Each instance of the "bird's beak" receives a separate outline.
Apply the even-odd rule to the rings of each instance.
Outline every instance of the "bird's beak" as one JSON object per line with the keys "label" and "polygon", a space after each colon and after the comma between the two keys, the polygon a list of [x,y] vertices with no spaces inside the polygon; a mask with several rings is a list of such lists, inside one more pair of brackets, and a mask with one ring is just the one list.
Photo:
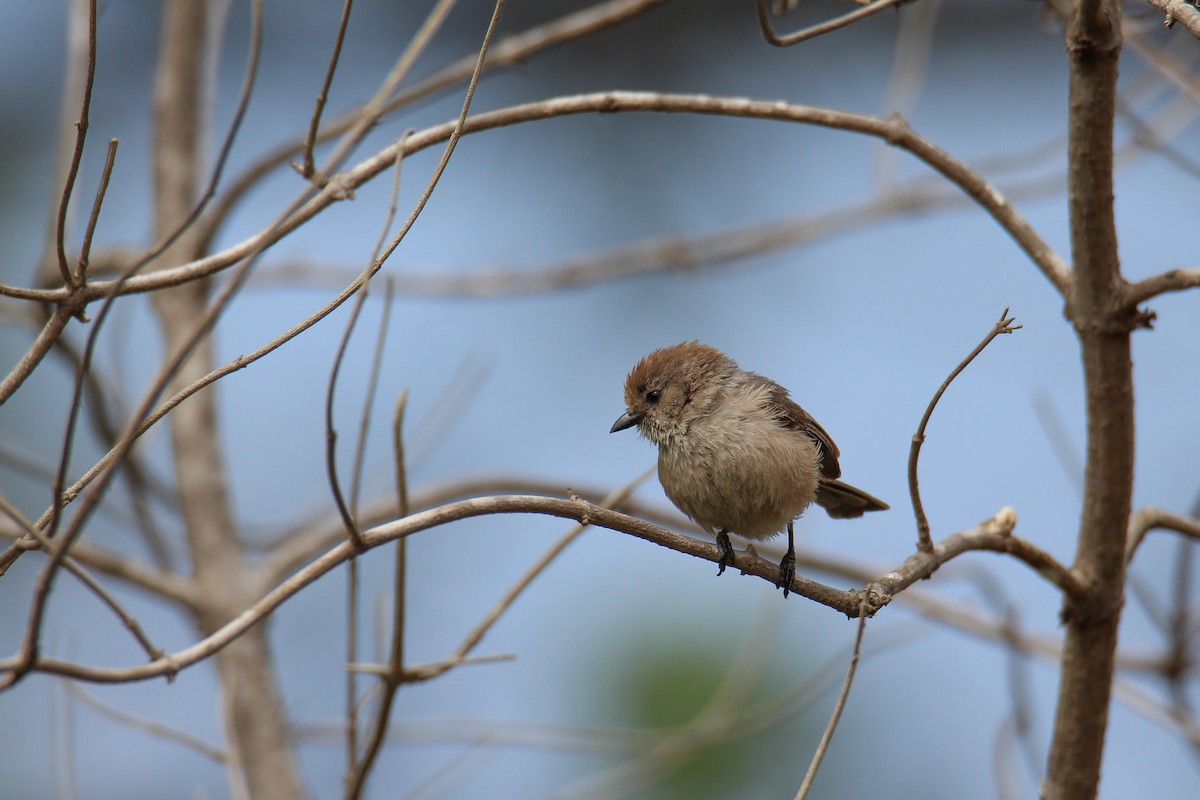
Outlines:
{"label": "bird's beak", "polygon": [[621,431],[629,428],[639,423],[642,419],[642,415],[631,412],[627,412],[618,418],[610,429],[610,433]]}

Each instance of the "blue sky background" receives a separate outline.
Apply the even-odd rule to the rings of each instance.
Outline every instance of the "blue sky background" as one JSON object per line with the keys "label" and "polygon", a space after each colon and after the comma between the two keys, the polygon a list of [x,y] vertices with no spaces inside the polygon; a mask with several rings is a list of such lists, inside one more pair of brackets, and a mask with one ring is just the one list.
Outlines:
{"label": "blue sky background", "polygon": [[[910,439],[933,391],[1008,305],[1024,329],[995,342],[948,391],[932,421],[920,464],[924,503],[938,539],[1014,506],[1021,535],[1070,563],[1079,512],[1079,476],[1056,449],[1037,409],[1051,409],[1072,456],[1082,462],[1083,408],[1077,345],[1057,294],[999,227],[974,207],[895,218],[745,261],[542,294],[500,298],[401,296],[395,301],[368,462],[367,497],[390,492],[389,429],[392,399],[408,387],[413,490],[476,476],[539,477],[558,487],[619,487],[653,464],[653,448],[630,433],[610,437],[626,370],[649,349],[697,337],[786,385],[840,445],[845,479],[892,503],[893,511],[850,522],[810,513],[798,526],[805,547],[890,570],[910,554],[915,538],[905,474]],[[543,747],[469,746],[461,733],[513,722],[585,728],[647,724],[635,687],[667,673],[684,685],[721,675],[746,643],[763,655],[762,696],[782,691],[849,646],[855,627],[835,613],[766,585],[605,530],[591,531],[572,546],[486,637],[478,654],[517,653],[515,663],[470,667],[400,693],[394,721],[419,740],[384,752],[369,796],[407,796],[452,766],[460,779],[426,796],[545,797],[611,764],[604,757]],[[867,137],[778,123],[683,116],[615,114],[547,121],[464,138],[427,209],[382,274],[442,276],[543,268],[651,238],[695,236],[855,206],[875,198],[882,181],[929,181],[925,166]],[[677,3],[483,81],[475,111],[562,94],[611,88],[772,97],[884,116],[901,20],[928,11],[928,0],[786,51],[762,43],[751,3]],[[815,796],[862,797],[886,782],[893,797],[995,797],[994,740],[1012,706],[1003,649],[928,623],[898,602],[870,623],[860,676]],[[968,163],[1015,153],[1015,166],[985,168],[1055,248],[1069,256],[1064,195],[1023,189],[1063,170],[1067,69],[1061,33],[1034,3],[941,4],[921,93],[903,112],[917,131]],[[346,311],[219,386],[234,495],[247,536],[263,536],[331,512],[324,465],[323,390]],[[0,769],[13,796],[51,796],[63,759],[73,762],[82,797],[228,795],[222,768],[188,750],[65,704],[57,681],[35,675],[0,697]],[[0,280],[29,282],[51,198],[64,34],[64,4],[19,4],[0,12]],[[442,659],[566,525],[523,517],[469,520],[412,538],[410,652],[416,662]],[[109,137],[122,143],[96,246],[146,246],[151,225],[147,142],[158,3],[126,0],[102,8],[99,69],[81,197],[91,197]],[[1156,299],[1157,329],[1135,335],[1139,461],[1134,503],[1188,511],[1200,489],[1195,408],[1200,321],[1194,293]],[[339,278],[362,268],[382,225],[390,183],[384,178],[268,251],[255,284],[226,312],[216,338],[222,362],[253,349],[320,307],[340,284],[331,278],[284,286],[266,278],[302,261]],[[263,74],[229,173],[306,128],[338,11],[326,3],[268,4]],[[299,723],[333,724],[343,712],[344,573],[337,572],[286,604],[270,622],[289,711]],[[1197,262],[1190,226],[1196,178],[1158,154],[1129,149],[1116,188],[1121,255],[1129,279]],[[1195,797],[1198,762],[1177,736],[1119,702],[1113,709],[1102,797]],[[360,1],[329,106],[334,113],[370,95],[417,24],[422,8]],[[987,608],[970,576],[983,571],[1032,632],[1056,634],[1058,596],[1023,566],[989,553],[962,558],[920,589]],[[107,702],[220,741],[219,702],[212,667],[200,665],[175,681],[90,689]],[[118,666],[140,660],[117,624],[68,579],[55,592],[44,652]],[[831,691],[795,721],[728,761],[724,774],[761,781],[758,797],[794,792],[833,700]],[[70,377],[61,362],[48,362],[0,414],[4,443],[49,463],[58,449]],[[156,370],[161,351],[144,300],[132,297],[104,335],[101,362],[134,399]],[[381,305],[370,300],[344,369],[338,407],[346,475]],[[239,209],[216,245],[226,247],[264,226],[300,185],[283,169]],[[0,642],[6,655],[17,648],[38,560],[28,556],[0,582]],[[489,9],[464,1],[417,70],[426,72],[478,45]],[[232,5],[215,116],[227,123],[242,70],[247,9]],[[178,650],[196,637],[186,621],[137,592],[118,590],[163,647]],[[338,746],[314,741],[298,752],[313,797],[338,796],[344,757]],[[455,93],[380,124],[360,157],[413,129],[452,118],[462,99]],[[1157,535],[1140,552],[1133,573],[1165,605],[1178,543]],[[1128,50],[1121,71],[1144,119],[1165,108],[1176,96]],[[1048,742],[1058,674],[1028,661],[1035,746]],[[1158,652],[1165,641],[1140,602],[1130,597],[1122,643],[1131,652]],[[4,493],[35,516],[49,500],[41,484],[0,465]],[[382,549],[362,559],[367,602],[387,593],[392,557]],[[509,3],[500,34],[519,32],[566,5]],[[438,156],[429,151],[406,161],[400,209],[410,207]],[[139,552],[120,520],[122,492],[112,493],[118,516],[93,527],[96,542]],[[0,328],[0,354],[11,364],[31,337],[13,325]],[[1148,27],[1147,35],[1184,53],[1195,41]],[[99,453],[83,440],[73,461],[78,475]],[[1186,126],[1174,144],[1195,152],[1196,128]],[[1032,796],[1036,779],[1021,772],[1015,795]],[[166,464],[162,432],[143,445]],[[637,496],[667,507],[653,480]],[[844,4],[816,3],[813,18],[843,11]]]}

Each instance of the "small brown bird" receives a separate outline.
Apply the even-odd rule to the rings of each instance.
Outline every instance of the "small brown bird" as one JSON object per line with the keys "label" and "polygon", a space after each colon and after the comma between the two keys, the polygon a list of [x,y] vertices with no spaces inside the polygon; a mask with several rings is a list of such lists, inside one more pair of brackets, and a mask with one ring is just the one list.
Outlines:
{"label": "small brown bird", "polygon": [[658,474],[666,495],[684,514],[715,536],[720,553],[719,574],[736,559],[728,533],[755,540],[769,539],[786,528],[789,540],[777,583],[786,597],[795,575],[793,521],[815,500],[832,518],[853,518],[889,508],[886,503],[840,480],[839,451],[827,432],[773,380],[743,369],[719,350],[693,341],[653,351],[636,364],[625,382],[626,413],[616,420],[610,433],[636,426],[641,434],[659,447]]}

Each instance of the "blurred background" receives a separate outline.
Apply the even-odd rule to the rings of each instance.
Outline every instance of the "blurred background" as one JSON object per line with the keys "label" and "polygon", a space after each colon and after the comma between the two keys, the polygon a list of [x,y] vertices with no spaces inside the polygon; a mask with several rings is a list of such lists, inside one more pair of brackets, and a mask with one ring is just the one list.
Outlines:
{"label": "blurred background", "polygon": [[[1080,498],[1084,414],[1077,346],[1057,293],[998,226],[904,154],[860,135],[772,122],[679,115],[608,114],[551,120],[464,137],[425,212],[382,272],[397,285],[367,460],[365,499],[391,495],[390,411],[398,392],[411,391],[406,437],[413,490],[502,475],[603,492],[626,484],[654,463],[654,448],[631,433],[610,437],[626,371],[650,349],[698,338],[787,386],[838,442],[845,479],[892,503],[892,512],[844,522],[811,512],[797,526],[804,550],[858,562],[880,575],[903,562],[915,542],[905,471],[911,437],[935,388],[1008,306],[1024,329],[997,341],[948,390],[931,422],[921,461],[922,496],[937,539],[1014,506],[1020,533],[1068,564],[1073,559]],[[592,529],[570,547],[488,634],[477,655],[515,654],[515,661],[464,667],[398,693],[394,740],[381,756],[368,797],[787,797],[794,794],[834,702],[856,626],[829,609],[621,534]],[[623,88],[771,98],[879,115],[900,111],[919,132],[1005,189],[1051,245],[1070,256],[1064,195],[1066,67],[1060,23],[1039,2],[918,2],[788,50],[763,42],[751,2],[677,1],[484,78],[473,111],[573,93]],[[1034,796],[1052,723],[1058,673],[1053,665],[930,621],[898,600],[869,624],[859,676],[814,795],[925,798]],[[324,390],[348,307],[270,356],[220,382],[221,426],[244,537],[263,540],[332,513],[324,462]],[[33,675],[0,697],[0,773],[9,797],[229,797],[223,766],[185,746],[102,715],[52,677]],[[59,187],[54,181],[68,9],[62,2],[9,4],[0,13],[0,281],[30,286]],[[1196,195],[1194,106],[1128,48],[1121,68],[1132,118],[1123,119],[1117,205],[1124,272],[1130,280],[1196,261],[1195,237],[1176,219]],[[151,244],[149,115],[161,4],[147,0],[102,3],[97,79],[79,197],[91,199],[110,137],[122,142],[95,249]],[[526,516],[473,518],[410,539],[409,654],[414,663],[441,660],[568,525]],[[215,334],[221,362],[256,348],[324,304],[369,259],[389,203],[387,175],[270,249]],[[1156,329],[1135,336],[1139,461],[1135,502],[1187,513],[1200,491],[1195,293],[1155,299]],[[287,602],[269,622],[304,776],[313,797],[340,796],[343,772],[345,573],[339,570]],[[227,176],[307,129],[341,4],[268,3],[261,76]],[[50,501],[44,475],[59,453],[73,371],[49,360],[0,413],[2,492],[33,517]],[[488,278],[542,275],[573,261],[652,241],[717,237],[773,225],[798,241],[737,260],[689,265],[554,290],[478,290]],[[1180,735],[1123,701],[1113,705],[1102,797],[1195,798],[1200,783],[1197,757]],[[1030,633],[1057,636],[1058,595],[1015,560],[974,553],[917,588],[989,614],[1009,613]],[[330,98],[331,116],[369,98],[427,12],[427,4],[358,0]],[[165,681],[82,688],[104,703],[221,744],[219,690],[210,664]],[[51,602],[44,653],[110,667],[141,660],[121,627],[73,580],[61,579]],[[1161,620],[1180,543],[1152,536],[1137,558],[1121,644],[1128,653],[1161,653]],[[161,342],[144,298],[128,298],[102,337],[98,364],[135,400],[160,365]],[[337,401],[346,476],[383,304],[379,279],[347,355]],[[240,206],[214,244],[221,249],[259,231],[301,187],[301,178],[282,167]],[[217,132],[229,123],[245,62],[248,4],[230,4],[212,109]],[[491,6],[461,2],[416,69],[421,75],[477,49]],[[17,652],[39,559],[26,556],[0,582],[0,651]],[[366,660],[386,657],[374,643],[386,617],[393,557],[387,547],[363,556]],[[356,154],[365,157],[403,134],[456,116],[459,89],[385,119]],[[188,621],[143,593],[115,587],[163,647],[178,649],[196,640]],[[118,493],[88,532],[90,541],[142,555]],[[586,2],[509,2],[498,33],[514,34]],[[1128,6],[1142,40],[1194,62],[1195,40]],[[410,209],[441,151],[436,147],[405,161],[399,214]],[[6,301],[0,359],[14,364],[33,336]],[[812,2],[779,24],[785,30],[848,11],[846,2]],[[160,430],[142,443],[169,481],[168,443]],[[76,477],[104,452],[85,436],[71,461]],[[684,730],[674,752],[656,753],[648,728]],[[1027,742],[1008,739],[1015,708],[1030,714]],[[670,508],[653,478],[637,491],[644,503]],[[730,742],[707,733],[751,717]],[[1166,151],[1143,129],[1161,119]],[[841,588],[855,581],[809,572]]]}

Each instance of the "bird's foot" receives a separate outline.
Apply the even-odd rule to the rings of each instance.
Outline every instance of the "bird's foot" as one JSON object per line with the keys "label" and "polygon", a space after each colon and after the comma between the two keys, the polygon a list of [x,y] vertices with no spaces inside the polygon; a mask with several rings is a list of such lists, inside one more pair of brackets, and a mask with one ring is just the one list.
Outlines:
{"label": "bird's foot", "polygon": [[718,576],[724,573],[726,566],[735,566],[735,553],[726,531],[719,531],[716,536],[716,544],[719,550],[718,571]]}
{"label": "bird's foot", "polygon": [[795,557],[793,553],[789,552],[783,557],[779,565],[779,574],[777,583],[777,587],[782,588],[785,599],[788,595],[792,584],[795,578]]}

